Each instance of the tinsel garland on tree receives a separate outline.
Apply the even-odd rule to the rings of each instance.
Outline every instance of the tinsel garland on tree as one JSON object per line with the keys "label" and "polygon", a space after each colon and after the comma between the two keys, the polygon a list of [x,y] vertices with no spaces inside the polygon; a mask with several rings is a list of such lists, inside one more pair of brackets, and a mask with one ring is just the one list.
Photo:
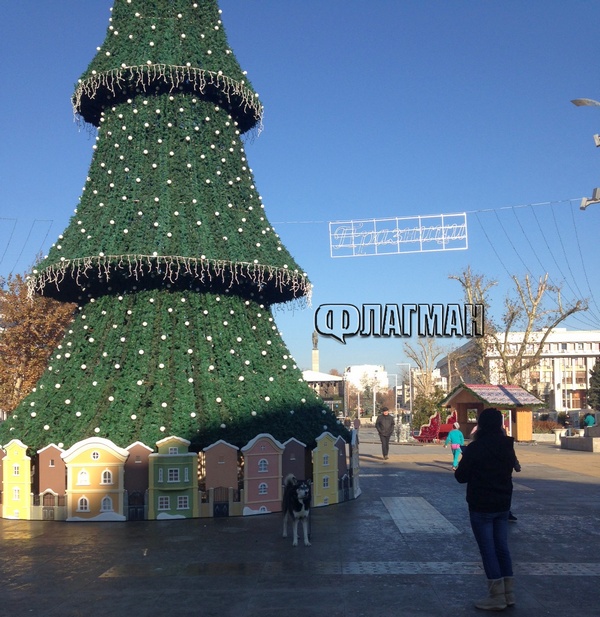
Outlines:
{"label": "tinsel garland on tree", "polygon": [[261,124],[262,106],[228,45],[216,0],[116,0],[105,42],[77,85],[72,104],[81,119],[99,128],[92,163],[79,205],[67,228],[29,279],[31,292],[78,303],[77,315],[34,391],[0,427],[2,443],[17,437],[34,450],[52,442],[65,447],[92,435],[107,437],[123,447],[138,440],[150,445],[170,433],[189,439],[197,449],[221,439],[240,446],[264,431],[283,441],[293,436],[311,446],[323,431],[346,435],[345,430],[306,383],[279,334],[271,313],[272,304],[306,299],[311,285],[269,224],[247,160],[241,135]]}

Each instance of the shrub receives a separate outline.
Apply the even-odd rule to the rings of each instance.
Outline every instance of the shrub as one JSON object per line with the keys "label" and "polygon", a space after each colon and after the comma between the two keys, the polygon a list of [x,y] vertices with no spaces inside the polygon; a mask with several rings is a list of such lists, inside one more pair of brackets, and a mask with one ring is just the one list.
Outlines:
{"label": "shrub", "polygon": [[553,429],[559,428],[563,428],[561,424],[558,423],[551,420],[534,420],[532,424],[533,433],[552,433]]}

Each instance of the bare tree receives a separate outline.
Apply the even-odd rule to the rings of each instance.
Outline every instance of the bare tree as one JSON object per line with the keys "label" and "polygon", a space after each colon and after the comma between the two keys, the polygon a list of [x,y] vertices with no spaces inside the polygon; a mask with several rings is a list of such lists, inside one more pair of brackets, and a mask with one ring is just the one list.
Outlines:
{"label": "bare tree", "polygon": [[[526,274],[522,279],[513,274],[514,291],[505,298],[503,314],[498,324],[489,317],[490,311],[486,310],[484,336],[479,339],[473,339],[467,350],[454,352],[454,370],[460,375],[460,365],[469,367],[470,375],[484,383],[490,380],[489,357],[495,357],[498,361],[498,376],[504,383],[526,386],[530,369],[538,366],[544,344],[551,332],[571,315],[588,309],[587,299],[580,299],[568,304],[563,304],[560,287],[550,284],[547,273],[535,282]],[[462,285],[466,303],[477,302],[489,307],[489,290],[497,283],[472,273],[469,266],[462,274],[449,276]],[[519,337],[513,336],[518,331]]]}
{"label": "bare tree", "polygon": [[435,342],[435,339],[430,337],[417,339],[416,346],[412,346],[409,342],[404,345],[404,352],[408,358],[412,360],[416,366],[416,370],[412,370],[412,384],[416,395],[420,395],[426,397],[432,395],[435,389],[435,383],[434,372],[438,359],[446,353],[446,350]]}

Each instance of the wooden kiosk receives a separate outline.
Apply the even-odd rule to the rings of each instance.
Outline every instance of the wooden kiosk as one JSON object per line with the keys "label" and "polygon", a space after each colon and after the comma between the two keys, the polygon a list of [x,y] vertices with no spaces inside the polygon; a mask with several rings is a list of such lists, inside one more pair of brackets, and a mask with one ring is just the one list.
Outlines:
{"label": "wooden kiosk", "polygon": [[467,384],[462,383],[448,394],[441,404],[456,414],[464,436],[469,437],[479,415],[485,408],[494,407],[502,411],[505,418],[505,428],[508,435],[512,435],[516,441],[532,441],[532,410],[545,405],[542,401],[519,386],[511,385]]}

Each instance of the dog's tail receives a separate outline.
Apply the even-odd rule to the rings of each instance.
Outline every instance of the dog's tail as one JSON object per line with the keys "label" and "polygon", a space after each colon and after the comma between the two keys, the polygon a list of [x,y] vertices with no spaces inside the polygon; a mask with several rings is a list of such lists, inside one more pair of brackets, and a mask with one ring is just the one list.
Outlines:
{"label": "dog's tail", "polygon": [[290,473],[285,477],[284,482],[284,486],[294,485],[297,484],[297,479],[293,473]]}

